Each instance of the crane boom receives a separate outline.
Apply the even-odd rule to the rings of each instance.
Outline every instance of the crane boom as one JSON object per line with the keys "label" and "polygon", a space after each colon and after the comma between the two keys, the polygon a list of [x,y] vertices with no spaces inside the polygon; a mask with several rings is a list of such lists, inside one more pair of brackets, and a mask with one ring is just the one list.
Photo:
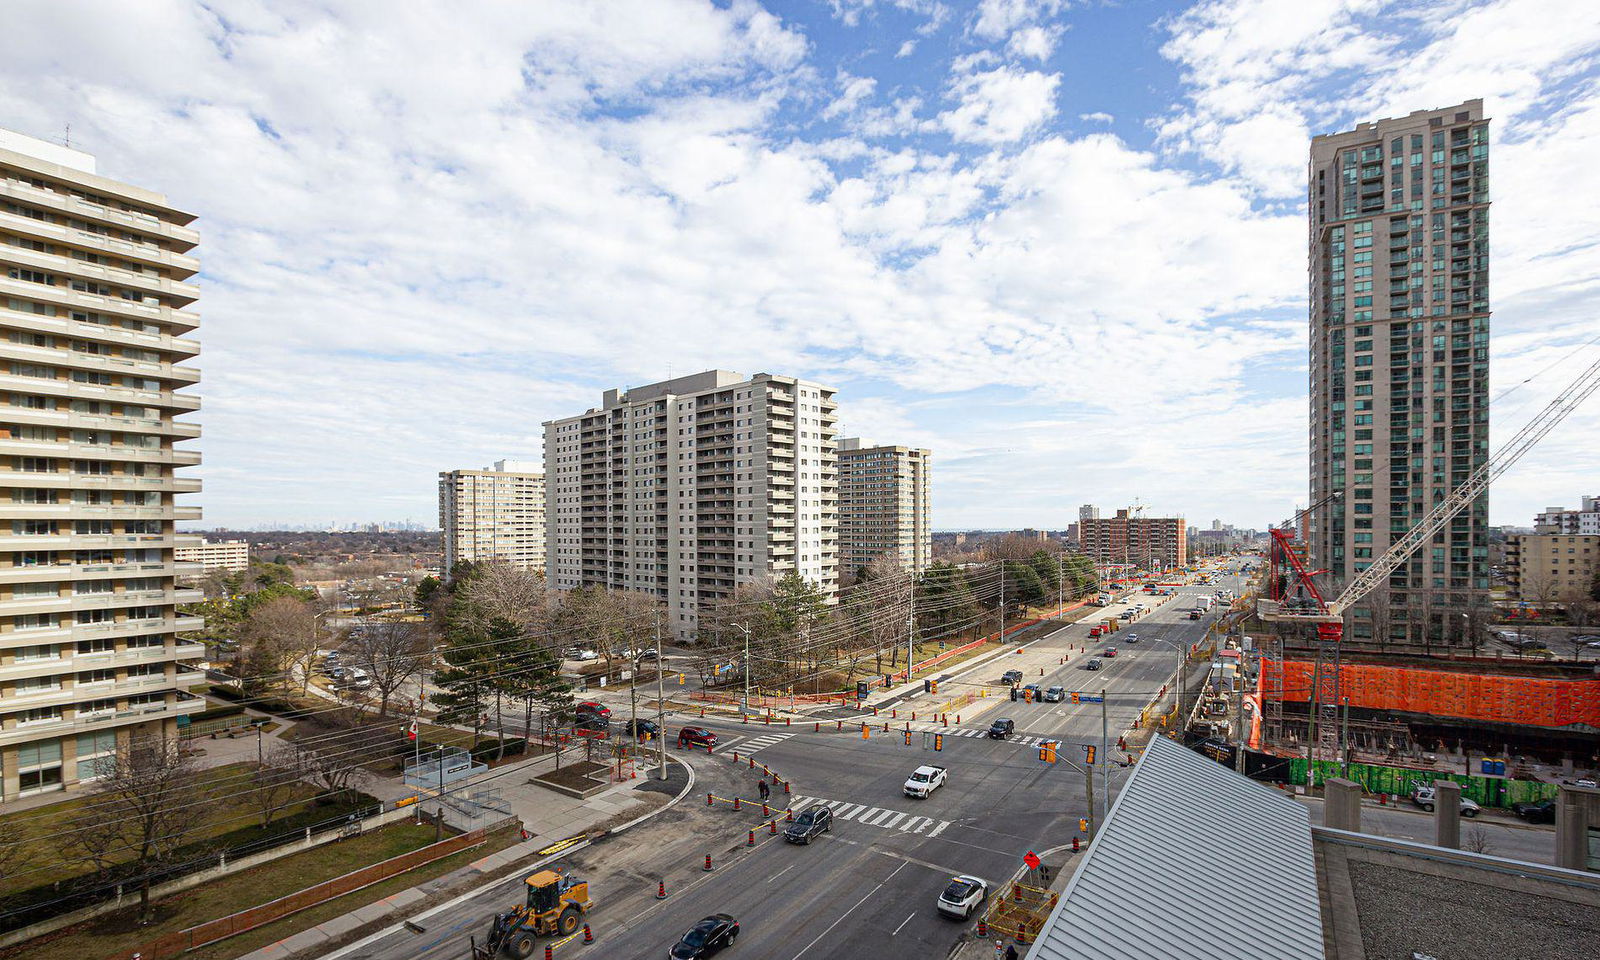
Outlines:
{"label": "crane boom", "polygon": [[1327,604],[1327,614],[1339,619],[1347,608],[1360,600],[1437,533],[1458,513],[1489,488],[1490,484],[1514,464],[1530,449],[1600,387],[1600,360],[1596,360],[1505,445],[1447,497],[1439,503],[1381,556],[1353,579],[1339,596]]}

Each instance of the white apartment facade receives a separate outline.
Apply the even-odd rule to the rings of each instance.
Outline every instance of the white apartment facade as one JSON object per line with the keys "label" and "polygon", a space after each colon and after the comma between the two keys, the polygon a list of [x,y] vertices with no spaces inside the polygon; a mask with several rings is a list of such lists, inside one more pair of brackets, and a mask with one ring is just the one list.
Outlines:
{"label": "white apartment facade", "polygon": [[96,175],[94,157],[0,130],[0,472],[0,800],[61,789],[96,775],[97,762],[134,736],[176,736],[179,717],[206,707],[185,689],[204,678],[190,663],[204,658],[204,645],[181,642],[177,633],[201,628],[202,620],[177,614],[177,604],[200,599],[200,591],[177,588],[177,578],[199,572],[176,558],[176,549],[199,539],[176,534],[176,522],[199,519],[199,508],[176,505],[176,495],[199,491],[200,480],[178,477],[177,470],[199,463],[199,453],[178,446],[200,434],[198,424],[178,418],[198,409],[198,370],[182,364],[201,350],[189,334],[197,327],[193,216],[170,206],[162,195]]}
{"label": "white apartment facade", "polygon": [[601,408],[545,423],[548,580],[558,590],[591,585],[655,593],[667,605],[669,629],[682,641],[696,636],[704,609],[731,598],[736,585],[793,571],[831,595],[836,590],[838,563],[838,476],[835,390],[812,382],[768,374],[747,377],[727,371],[715,370],[630,389],[606,391]]}
{"label": "white apartment facade", "polygon": [[1581,497],[1581,506],[1577,510],[1549,507],[1535,517],[1535,532],[1539,534],[1600,535],[1600,496],[1592,497]]}
{"label": "white apartment facade", "polygon": [[483,470],[462,469],[439,473],[439,522],[443,536],[445,572],[452,570],[461,561],[505,563],[515,568],[545,573],[546,501],[545,476],[530,465],[504,459]]}
{"label": "white apartment facade", "polygon": [[234,572],[247,570],[249,566],[249,542],[244,540],[211,541],[202,539],[198,544],[179,545],[175,549],[176,562],[184,564],[198,564],[200,572],[204,574],[219,570]]}
{"label": "white apartment facade", "polygon": [[931,522],[930,513],[931,451],[924,449],[866,443],[859,438],[839,439],[839,546],[841,574],[853,576],[880,557],[891,556],[914,575],[920,575],[931,563]]}

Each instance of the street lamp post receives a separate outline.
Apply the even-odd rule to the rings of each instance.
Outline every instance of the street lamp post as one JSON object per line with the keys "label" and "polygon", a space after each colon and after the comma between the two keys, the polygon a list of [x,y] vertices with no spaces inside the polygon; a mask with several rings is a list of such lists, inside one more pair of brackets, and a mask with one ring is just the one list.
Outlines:
{"label": "street lamp post", "polygon": [[733,624],[743,632],[745,640],[744,663],[744,689],[741,713],[748,714],[749,710],[750,684],[750,646],[751,630],[747,624]]}

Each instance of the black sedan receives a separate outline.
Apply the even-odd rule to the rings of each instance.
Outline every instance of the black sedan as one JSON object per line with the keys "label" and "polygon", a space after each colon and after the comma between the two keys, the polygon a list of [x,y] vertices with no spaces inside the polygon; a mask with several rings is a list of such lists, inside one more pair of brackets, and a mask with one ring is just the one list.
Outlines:
{"label": "black sedan", "polygon": [[624,724],[624,729],[639,739],[653,739],[659,736],[660,728],[655,722],[644,719],[635,719]]}
{"label": "black sedan", "polygon": [[1554,823],[1556,807],[1554,799],[1546,799],[1541,801],[1526,803],[1516,803],[1512,805],[1513,812],[1519,817],[1531,823]]}
{"label": "black sedan", "polygon": [[697,960],[708,957],[733,944],[739,932],[739,924],[732,916],[725,914],[716,914],[699,921],[669,952],[670,960]]}

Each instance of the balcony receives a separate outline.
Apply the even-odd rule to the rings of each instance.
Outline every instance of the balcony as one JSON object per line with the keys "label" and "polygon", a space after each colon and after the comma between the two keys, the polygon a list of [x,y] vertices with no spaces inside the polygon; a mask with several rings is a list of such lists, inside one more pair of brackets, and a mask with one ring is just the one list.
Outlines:
{"label": "balcony", "polygon": [[10,197],[34,207],[70,214],[85,219],[117,224],[143,234],[158,235],[173,241],[175,246],[183,250],[191,249],[200,242],[198,233],[190,228],[146,214],[119,210],[73,196],[39,189],[15,179],[0,179],[0,197]]}
{"label": "balcony", "polygon": [[0,730],[0,747],[43,739],[96,731],[132,723],[172,718],[201,711],[207,707],[204,698],[180,694],[175,702],[150,703],[122,709],[101,711],[81,717],[67,718],[45,723],[35,723],[24,726],[8,726]]}

